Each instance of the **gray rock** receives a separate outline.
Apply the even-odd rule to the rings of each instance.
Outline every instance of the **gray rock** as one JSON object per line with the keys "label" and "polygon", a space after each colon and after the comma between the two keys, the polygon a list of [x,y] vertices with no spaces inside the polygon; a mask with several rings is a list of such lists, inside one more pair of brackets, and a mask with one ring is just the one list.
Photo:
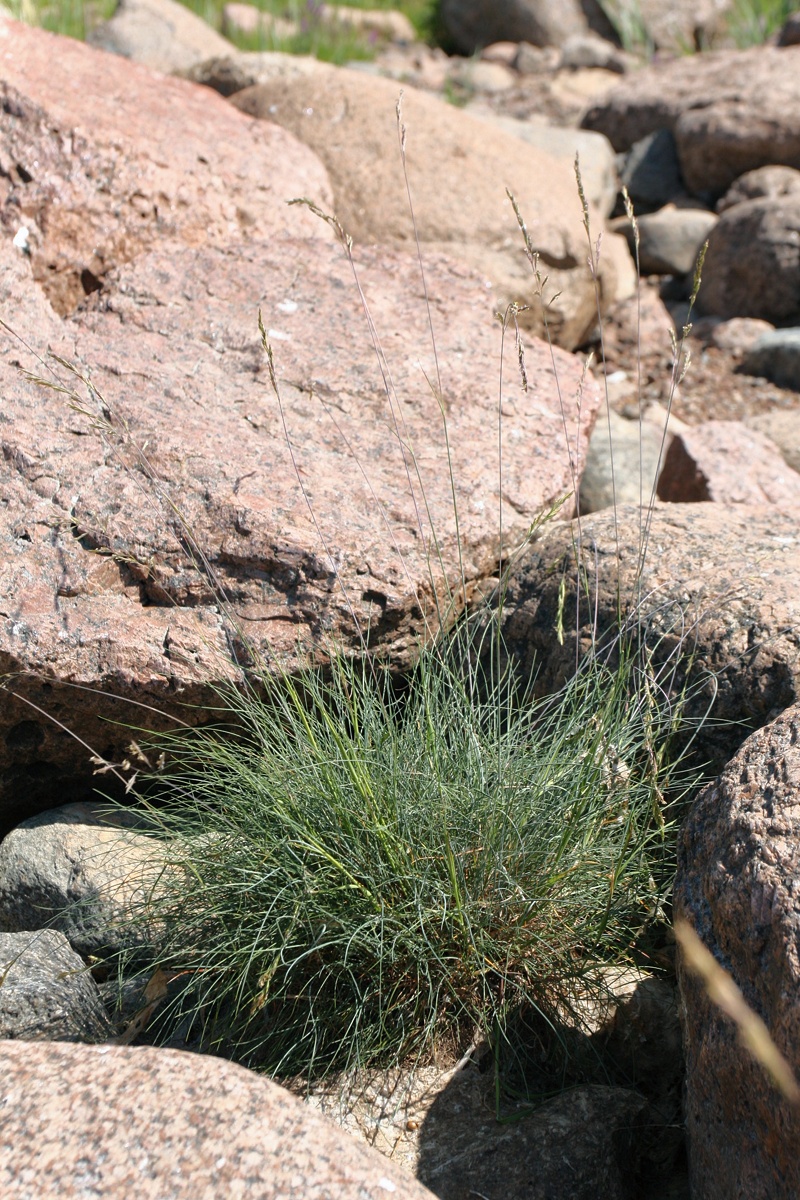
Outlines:
{"label": "gray rock", "polygon": [[657,209],[671,202],[684,191],[674,138],[669,129],[661,129],[637,141],[625,155],[620,173],[622,183],[627,189],[637,213],[640,205]]}
{"label": "gray rock", "polygon": [[[652,515],[640,588],[637,584],[642,517],[640,508],[627,506],[586,516],[562,529],[550,524],[511,577],[504,607],[504,637],[515,669],[542,694],[551,693],[575,672],[576,650],[586,652],[594,638],[617,628],[620,596],[627,613],[637,613],[658,662],[666,663],[682,653],[688,655],[674,677],[678,688],[687,675],[699,689],[692,697],[688,715],[699,718],[711,708],[712,721],[699,731],[694,747],[697,760],[717,770],[732,756],[749,729],[761,725],[800,697],[800,509],[782,513],[766,506],[703,504],[657,505]],[[575,632],[576,545],[591,588],[579,605],[578,636]],[[553,635],[561,611],[565,624],[563,645]],[[559,598],[562,577],[567,596]]]}
{"label": "gray rock", "polygon": [[102,805],[86,803],[69,805],[39,814],[15,827],[0,844],[0,928],[11,932],[48,928],[62,932],[74,950],[83,956],[102,955],[145,940],[155,931],[141,927],[134,931],[129,923],[156,889],[164,868],[158,842],[135,829],[133,816],[127,822],[124,813],[104,813]]}
{"label": "gray rock", "polygon": [[[713,213],[699,208],[679,208],[671,205],[651,214],[644,214],[638,218],[640,268],[643,274],[684,275],[693,272],[701,246],[710,235],[719,218]],[[626,237],[633,252],[634,232],[627,217],[621,217],[612,223],[612,228]]]}
{"label": "gray rock", "polygon": [[519,1197],[525,1200],[546,1200],[559,1195],[575,1200],[627,1200],[635,1186],[641,1150],[641,1134],[647,1123],[647,1103],[639,1093],[627,1089],[599,1086],[578,1087],[538,1108],[531,1116],[502,1125],[484,1115],[482,1122],[475,1121],[474,1107],[486,1100],[461,1077],[455,1075],[451,1087],[457,1091],[464,1115],[458,1125],[446,1119],[453,1098],[444,1095],[430,1108],[421,1139],[418,1176],[442,1200],[469,1200],[470,1195]]}
{"label": "gray rock", "polygon": [[764,198],[777,200],[784,196],[800,193],[800,171],[792,167],[775,165],[760,167],[744,173],[734,182],[717,203],[717,212],[721,213],[737,204],[750,200]]}
{"label": "gray rock", "polygon": [[518,84],[518,80],[513,69],[501,63],[486,61],[479,58],[460,59],[453,58],[447,77],[451,84],[464,90],[465,94],[472,96],[495,95],[507,91]]}
{"label": "gray rock", "polygon": [[603,69],[624,75],[629,66],[629,61],[619,48],[604,38],[593,34],[571,34],[561,45],[560,67],[571,69]]}
{"label": "gray rock", "polygon": [[525,120],[498,114],[490,110],[469,108],[471,114],[518,138],[574,168],[576,154],[579,159],[582,182],[588,200],[606,217],[612,211],[618,191],[618,181],[614,151],[606,137],[588,131],[566,128],[540,119],[530,118]]}
{"label": "gray rock", "polygon": [[660,471],[660,466],[671,439],[652,421],[627,420],[612,410],[609,415],[603,414],[599,416],[592,435],[580,489],[580,510],[583,515],[618,504],[648,504]]}
{"label": "gray rock", "polygon": [[800,472],[800,409],[773,409],[763,413],[755,413],[744,419],[745,423],[770,438],[773,443],[777,445],[784,459],[793,470]]}
{"label": "gray rock", "polygon": [[800,12],[795,12],[789,16],[782,27],[777,40],[778,47],[786,47],[800,44]]}
{"label": "gray rock", "polygon": [[[800,168],[800,128],[794,116],[800,97],[800,75],[794,50],[761,45],[744,51],[724,50],[708,54],[686,55],[649,65],[629,75],[589,109],[583,120],[584,127],[606,133],[617,151],[626,150],[644,136],[660,129],[670,129],[675,136],[682,175],[688,190],[695,195],[719,197],[746,171],[776,163]],[[673,7],[654,0],[666,14]]]}
{"label": "gray rock", "polygon": [[718,318],[700,318],[693,329],[698,330],[702,322],[709,322],[711,326],[708,339],[712,345],[736,358],[741,359],[753,346],[761,336],[772,331],[774,327],[768,322],[756,318],[738,317],[724,321]]}
{"label": "gray rock", "polygon": [[559,52],[554,47],[539,47],[523,41],[519,45],[513,64],[515,70],[522,76],[533,76],[550,74],[557,70],[560,60]]}
{"label": "gray rock", "polygon": [[[682,831],[675,891],[675,913],[689,922],[716,959],[732,976],[800,1080],[800,905],[797,898],[800,875],[800,710],[795,706],[749,737],[715,783],[708,786],[696,800]],[[800,1108],[783,1098],[740,1040],[736,1027],[711,1001],[702,982],[681,965],[680,980],[687,1065],[686,1112],[692,1195],[708,1200],[729,1200],[733,1197],[763,1197],[772,1200],[794,1200],[800,1193]]]}
{"label": "gray rock", "polygon": [[709,246],[703,269],[703,279],[698,297],[698,306],[701,312],[726,318],[740,316],[761,318],[775,324],[797,323],[800,319],[800,193],[793,193],[777,199],[761,198],[742,202],[724,211],[709,236]]}
{"label": "gray rock", "polygon": [[501,41],[528,42],[535,46],[561,45],[569,36],[588,32],[588,25],[579,0],[559,0],[558,5],[546,0],[441,0],[440,15],[445,29],[459,53],[469,55],[485,46]]}
{"label": "gray rock", "polygon": [[97,48],[123,56],[166,74],[184,71],[202,60],[232,52],[231,44],[204,21],[176,0],[119,0],[113,16],[90,33],[87,40]]}
{"label": "gray rock", "polygon": [[186,79],[209,87],[226,97],[246,88],[278,78],[293,78],[310,75],[320,68],[318,60],[310,56],[293,55],[276,51],[258,52],[232,52],[205,59],[182,72]]}
{"label": "gray rock", "polygon": [[766,377],[781,387],[800,391],[800,328],[784,328],[763,333],[744,356],[740,369],[747,373]]}
{"label": "gray rock", "polygon": [[89,1195],[107,1200],[219,1200],[403,1200],[434,1200],[427,1189],[380,1154],[341,1131],[270,1080],[220,1059],[152,1048],[5,1042],[0,1043],[0,1071],[3,1081],[3,1135],[0,1141],[0,1190],[5,1200],[32,1200]]}
{"label": "gray rock", "polygon": [[34,932],[0,933],[0,1039],[43,1040],[66,1042],[99,1042],[109,1040],[116,1032],[103,1008],[97,986],[81,958],[72,950],[63,934],[53,929],[44,929]]}

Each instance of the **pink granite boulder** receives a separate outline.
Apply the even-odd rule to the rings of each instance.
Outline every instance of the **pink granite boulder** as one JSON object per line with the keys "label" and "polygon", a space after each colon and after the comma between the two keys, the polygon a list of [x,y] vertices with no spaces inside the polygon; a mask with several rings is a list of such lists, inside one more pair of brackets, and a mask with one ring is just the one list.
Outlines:
{"label": "pink granite boulder", "polygon": [[3,1080],[3,1118],[0,1127],[0,1192],[8,1200],[40,1200],[87,1195],[106,1200],[271,1200],[431,1200],[431,1192],[375,1151],[341,1131],[273,1082],[220,1059],[158,1049],[15,1042],[0,1042],[0,1070]]}
{"label": "pink granite boulder", "polygon": [[[649,521],[633,505],[596,513],[571,524],[548,526],[512,574],[505,602],[504,633],[508,651],[517,670],[543,693],[552,691],[574,672],[576,657],[619,628],[620,603],[625,617],[638,620],[656,662],[676,667],[670,683],[677,693],[687,681],[691,690],[687,715],[695,720],[711,717],[699,730],[693,725],[695,758],[707,768],[721,769],[740,745],[748,730],[766,724],[776,713],[800,700],[800,506],[782,511],[764,504],[657,504]],[[575,598],[576,556],[582,565],[588,594],[582,588],[580,602]],[[561,610],[564,627],[563,644],[554,636]],[[647,544],[640,582],[638,576],[642,538]]]}
{"label": "pink granite boulder", "polygon": [[[675,896],[675,913],[689,922],[744,994],[745,1000],[765,1022],[780,1051],[800,1078],[800,717],[797,704],[750,737],[718,778],[697,798],[682,833]],[[683,968],[680,973],[687,1068],[686,1103],[692,1195],[708,1200],[761,1197],[771,1200],[794,1200],[800,1192],[800,1109],[783,1098],[741,1043],[736,1028],[711,1002],[701,981]]]}
{"label": "pink granite boulder", "polygon": [[283,235],[327,237],[329,231],[304,210],[287,206],[288,199],[307,194],[323,205],[331,204],[331,191],[325,171],[316,156],[284,130],[246,119],[212,91],[178,79],[166,78],[138,64],[0,16],[0,228],[7,238],[22,237],[33,268],[33,275],[59,313],[68,313],[88,294],[98,289],[110,269],[171,238],[190,246],[225,245],[242,238],[272,238]]}
{"label": "pink granite boulder", "polygon": [[[90,751],[116,763],[126,757],[132,731],[117,724],[149,725],[164,708],[192,722],[233,670],[232,653],[289,669],[324,656],[332,644],[353,651],[365,642],[396,665],[410,661],[420,637],[438,621],[434,589],[447,610],[446,588],[471,591],[495,573],[500,546],[497,420],[500,330],[487,316],[484,281],[443,258],[429,260],[427,269],[459,515],[458,546],[442,412],[430,386],[436,372],[416,261],[397,251],[358,252],[359,277],[381,337],[394,391],[390,404],[350,267],[339,247],[320,240],[275,240],[194,249],[172,242],[114,273],[91,304],[62,324],[36,290],[27,260],[9,245],[0,281],[27,341],[46,351],[48,343],[88,371],[106,406],[89,396],[90,416],[73,411],[64,395],[32,386],[14,366],[20,362],[41,373],[45,368],[13,339],[5,338],[0,368],[4,399],[0,588],[0,667],[10,688],[37,707],[4,696],[0,711],[4,815],[10,825],[52,803],[84,798],[91,773]],[[526,342],[529,392],[523,393],[513,354],[506,353],[502,500],[505,546],[518,542],[540,511],[574,489],[570,452],[579,471],[600,395],[590,379],[579,402],[580,361],[556,350],[554,363],[542,342]],[[259,308],[273,349],[284,414],[272,390],[257,325]],[[105,441],[91,430],[105,412],[113,418]],[[571,444],[566,450],[559,384]]]}
{"label": "pink granite boulder", "polygon": [[661,500],[680,503],[706,501],[728,504],[769,504],[794,510],[800,505],[800,475],[787,464],[778,446],[766,435],[739,422],[727,421],[709,421],[683,430],[670,444],[659,479],[658,495]]}

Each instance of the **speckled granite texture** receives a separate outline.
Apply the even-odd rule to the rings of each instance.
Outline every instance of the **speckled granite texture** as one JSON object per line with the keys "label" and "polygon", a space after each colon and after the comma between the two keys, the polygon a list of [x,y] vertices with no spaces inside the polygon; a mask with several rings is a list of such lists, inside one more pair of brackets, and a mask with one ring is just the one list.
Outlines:
{"label": "speckled granite texture", "polygon": [[0,1043],[0,1195],[6,1200],[223,1200],[431,1200],[431,1193],[375,1152],[343,1133],[274,1083],[223,1060],[158,1049],[16,1041]]}

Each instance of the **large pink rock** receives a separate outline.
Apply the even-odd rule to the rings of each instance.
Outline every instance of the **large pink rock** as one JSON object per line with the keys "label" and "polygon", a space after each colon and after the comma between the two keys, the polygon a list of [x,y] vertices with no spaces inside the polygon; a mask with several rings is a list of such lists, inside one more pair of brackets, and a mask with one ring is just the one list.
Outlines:
{"label": "large pink rock", "polygon": [[433,1200],[431,1192],[375,1151],[341,1131],[276,1084],[241,1067],[216,1058],[158,1049],[0,1041],[0,1070],[3,1080],[3,1119],[0,1128],[0,1193],[8,1200],[38,1200],[89,1195],[104,1200],[293,1200]]}
{"label": "large pink rock", "polygon": [[796,511],[800,504],[800,475],[786,463],[779,448],[766,434],[734,421],[710,421],[683,429],[670,443],[658,483],[658,495],[661,500],[676,502],[712,501],[727,504],[770,504]]}
{"label": "large pink rock", "polygon": [[[764,1021],[780,1050],[800,1079],[800,805],[800,708],[796,705],[750,737],[715,782],[697,798],[683,830],[675,892],[675,912],[693,926],[708,949],[729,972],[751,1006]],[[686,1110],[692,1195],[708,1200],[761,1197],[771,1200],[795,1200],[800,1190],[800,1108],[784,1100],[740,1041],[736,1028],[711,1002],[702,982],[685,969],[680,972],[687,1063]]]}
{"label": "large pink rock", "polygon": [[9,238],[24,230],[34,275],[57,310],[65,314],[100,285],[107,272],[163,239],[176,238],[188,245],[227,244],[245,237],[328,236],[328,231],[304,210],[287,206],[292,197],[309,195],[324,206],[332,201],[326,171],[313,153],[282,129],[249,120],[207,88],[157,74],[143,66],[0,16],[0,227]]}
{"label": "large pink rock", "polygon": [[[710,720],[694,731],[696,760],[719,770],[739,747],[748,729],[765,724],[776,712],[800,700],[800,657],[797,631],[800,627],[800,505],[782,512],[769,505],[688,503],[656,505],[649,523],[637,505],[598,512],[570,525],[550,523],[518,564],[510,580],[504,606],[504,634],[507,648],[518,671],[542,692],[551,692],[575,672],[576,650],[581,655],[619,627],[620,608],[630,620],[636,613],[656,663],[673,663],[676,671],[670,682],[677,693],[688,678],[690,689],[688,715],[697,720],[710,714]],[[580,603],[576,599],[576,551],[583,568]],[[563,644],[553,634],[560,618],[564,625]],[[640,582],[640,548],[645,530],[647,537]]]}
{"label": "large pink rock", "polygon": [[[232,675],[231,638],[241,657],[255,652],[270,669],[321,657],[331,644],[357,650],[363,639],[395,664],[406,662],[437,617],[433,591],[472,589],[494,574],[499,553],[498,398],[500,330],[486,315],[485,283],[447,260],[432,257],[427,267],[459,517],[458,546],[442,414],[429,382],[437,378],[416,261],[397,251],[359,251],[359,276],[382,341],[394,388],[391,407],[350,268],[338,246],[310,239],[240,242],[225,249],[168,244],[114,273],[90,305],[62,323],[38,294],[26,259],[6,244],[0,290],[27,340],[44,351],[49,343],[90,372],[106,407],[89,397],[91,413],[113,417],[105,444],[60,393],[44,391],[23,380],[13,363],[44,369],[22,346],[6,338],[0,372],[4,398],[0,589],[0,667],[41,711],[5,699],[0,709],[4,817],[10,821],[84,794],[90,754],[68,731],[114,762],[125,756],[131,732],[100,718],[146,724],[156,717],[130,700],[197,719],[190,706],[211,702],[210,686]],[[582,464],[600,393],[588,379],[579,402],[580,361],[533,340],[526,342],[529,393],[522,392],[512,345],[505,349],[502,505],[505,549],[517,545],[538,513],[574,488],[564,421],[576,465]],[[259,307],[272,342],[287,430],[270,386],[257,326]],[[188,531],[207,561],[191,562]]]}
{"label": "large pink rock", "polygon": [[[417,237],[424,254],[445,253],[488,277],[494,286],[493,309],[502,312],[511,301],[522,304],[519,323],[542,337],[546,327],[555,343],[570,349],[582,344],[598,320],[598,302],[604,311],[615,298],[618,281],[613,259],[601,247],[596,285],[588,265],[589,248],[574,167],[578,144],[551,151],[543,143],[533,144],[415,88],[404,88],[401,116],[406,129],[407,188],[399,145],[397,121],[398,83],[360,71],[331,68],[317,70],[309,77],[275,78],[234,94],[231,104],[251,114],[282,126],[311,147],[327,167],[334,191],[336,214],[355,241],[415,248]],[[537,285],[507,190],[515,195],[538,259],[538,269],[547,304],[546,321]],[[586,181],[593,240],[603,228],[603,217],[592,201],[592,181]],[[409,205],[408,187],[413,200],[413,221]]]}

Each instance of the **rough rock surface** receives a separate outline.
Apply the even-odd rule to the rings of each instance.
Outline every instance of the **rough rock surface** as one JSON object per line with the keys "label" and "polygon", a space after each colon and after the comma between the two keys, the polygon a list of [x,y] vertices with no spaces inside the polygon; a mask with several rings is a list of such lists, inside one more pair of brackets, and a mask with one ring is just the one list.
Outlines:
{"label": "rough rock surface", "polygon": [[[715,214],[702,209],[668,205],[654,213],[638,216],[640,270],[643,274],[682,275],[693,272],[699,251],[719,219]],[[634,250],[634,232],[627,217],[622,217],[612,223],[612,228],[625,236],[633,254]]]}
{"label": "rough rock surface", "polygon": [[692,193],[722,195],[738,176],[763,165],[780,164],[800,168],[800,128],[794,118],[800,98],[800,52],[796,47],[780,48],[762,46],[740,51],[720,51],[653,64],[625,78],[602,101],[592,106],[583,120],[584,127],[604,132],[617,150],[626,150],[646,135],[665,127],[674,133],[684,182]]}
{"label": "rough rock surface", "polygon": [[768,322],[755,318],[731,318],[725,321],[712,318],[712,325],[708,338],[709,343],[715,347],[726,352],[735,360],[739,361],[748,353],[763,334],[771,332],[774,327]]}
{"label": "rough rock surface", "polygon": [[503,41],[526,42],[535,46],[559,45],[570,36],[589,31],[580,0],[559,0],[558,5],[545,0],[441,0],[440,16],[446,32],[460,53],[468,55],[493,43]]}
{"label": "rough rock surface", "polygon": [[800,193],[800,170],[785,166],[764,166],[744,173],[734,182],[717,204],[717,210],[720,214],[727,209],[745,201],[766,197],[775,200],[787,195]]}
{"label": "rough rock surface", "polygon": [[607,138],[589,131],[565,128],[544,120],[522,120],[497,115],[491,111],[471,106],[470,114],[490,122],[493,126],[519,138],[554,158],[563,160],[573,173],[576,154],[579,159],[582,182],[587,198],[603,216],[609,216],[614,206],[618,191],[618,183],[615,154]]}
{"label": "rough rock surface", "polygon": [[780,386],[800,391],[800,328],[767,331],[751,346],[745,355],[740,368],[747,373],[764,376],[772,380]]}
{"label": "rough rock surface", "polygon": [[52,929],[43,929],[36,932],[0,933],[0,1039],[43,1040],[66,1042],[101,1042],[110,1039],[115,1032],[103,1007],[97,987],[81,958],[71,949],[64,935]]}
{"label": "rough rock surface", "polygon": [[748,425],[769,437],[779,448],[784,459],[793,470],[800,472],[800,408],[785,410],[773,409],[763,413],[753,413],[745,420]]}
{"label": "rough rock surface", "polygon": [[325,71],[326,67],[313,57],[274,51],[256,51],[229,53],[209,58],[194,66],[184,73],[186,79],[209,87],[226,97],[254,85],[268,82],[272,80],[308,76],[321,69]]}
{"label": "rough rock surface", "polygon": [[726,210],[710,233],[698,301],[699,311],[723,317],[758,317],[774,323],[800,322],[800,191],[777,198],[761,198],[742,202]]}
{"label": "rough rock surface", "polygon": [[198,62],[230,51],[230,44],[205,21],[176,0],[118,0],[116,10],[111,18],[91,32],[87,40],[99,49],[119,55],[166,74],[186,70]]}
{"label": "rough rock surface", "polygon": [[[519,319],[536,332],[542,331],[542,315],[530,266],[506,189],[515,194],[534,246],[540,255],[540,272],[550,278],[545,293],[552,302],[548,314],[552,336],[567,349],[579,343],[596,320],[595,288],[587,264],[589,249],[572,166],[425,94],[405,89],[402,117],[407,130],[406,155],[416,224],[423,252],[445,252],[479,270],[495,283],[494,307],[501,312],[512,299],[531,305]],[[323,159],[333,184],[337,217],[356,241],[401,244],[413,249],[413,230],[401,161],[396,116],[398,89],[395,83],[359,72],[331,69],[326,73],[315,73],[310,79],[277,81],[237,93],[231,102],[246,112],[278,123],[304,141]],[[601,266],[601,302],[607,304],[614,296],[614,282]],[[594,210],[594,229],[599,233],[603,222]]]}
{"label": "rough rock surface", "polygon": [[[750,1005],[762,1017],[778,1047],[800,1079],[800,905],[797,894],[800,877],[800,711],[796,706],[750,737],[714,784],[708,786],[695,802],[682,834],[675,897],[676,913],[688,921],[724,968],[730,972]],[[771,1200],[793,1200],[800,1192],[800,1110],[783,1099],[741,1043],[735,1028],[710,1001],[702,983],[685,969],[680,974],[687,1059],[687,1117],[692,1194],[707,1200],[729,1200],[733,1197],[767,1197]]]}
{"label": "rough rock surface", "polygon": [[[730,758],[750,728],[762,725],[800,697],[800,510],[778,513],[772,508],[701,503],[657,506],[653,513],[641,586],[640,612],[650,643],[657,648],[657,660],[666,662],[683,650],[694,653],[691,680],[698,689],[688,707],[689,716],[704,716],[716,694],[711,723],[700,731],[695,746],[698,759],[717,769]],[[582,653],[590,649],[595,610],[599,635],[617,628],[618,597],[635,609],[641,514],[638,508],[626,507],[587,516],[567,527],[548,526],[511,578],[505,605],[504,635],[513,661],[526,680],[535,673],[538,692],[549,693],[573,673],[576,655],[575,547],[578,537],[591,595],[580,603],[579,642]],[[555,638],[562,577],[566,584],[563,646]],[[681,667],[674,681],[679,685],[686,674]]]}
{"label": "rough rock surface", "polygon": [[[636,1091],[595,1085],[576,1088],[548,1103],[527,1118],[500,1125],[492,1119],[491,1109],[480,1123],[473,1119],[480,1097],[476,1090],[462,1087],[464,1119],[460,1133],[447,1123],[443,1145],[437,1137],[437,1105],[431,1107],[421,1141],[418,1176],[442,1200],[468,1200],[477,1193],[490,1198],[510,1196],[534,1200],[547,1200],[556,1195],[569,1196],[571,1200],[627,1200],[635,1187],[643,1131],[647,1123],[647,1103]],[[463,1082],[455,1075],[452,1087]]]}
{"label": "rough rock surface", "polygon": [[45,1197],[91,1195],[101,1200],[118,1200],[134,1196],[141,1200],[231,1200],[388,1200],[432,1200],[429,1190],[373,1150],[347,1136],[271,1081],[220,1059],[149,1048],[100,1047],[5,1042],[0,1044],[4,1107],[0,1146],[0,1193],[9,1200],[41,1200]]}
{"label": "rough rock surface", "polygon": [[669,203],[684,192],[684,187],[674,138],[669,129],[661,129],[637,141],[626,153],[620,174],[621,181],[626,187],[637,212],[661,207]]}
{"label": "rough rock surface", "polygon": [[118,812],[106,814],[98,803],[77,803],[45,812],[18,825],[0,842],[0,929],[9,931],[40,930],[46,926],[63,934],[74,951],[85,957],[111,953],[142,939],[142,931],[133,934],[128,922],[159,885],[158,845]]}
{"label": "rough rock surface", "polygon": [[580,488],[580,512],[586,514],[619,504],[649,504],[665,455],[672,440],[676,421],[669,424],[656,414],[644,414],[642,421],[624,418],[612,409],[606,416],[600,415],[593,431]]}
{"label": "rough rock surface", "polygon": [[[359,275],[392,375],[390,406],[350,267],[339,247],[312,239],[198,249],[169,244],[119,271],[89,307],[61,325],[39,297],[48,324],[22,325],[25,336],[44,348],[49,337],[69,358],[85,366],[104,401],[89,396],[90,416],[72,411],[64,396],[29,385],[12,366],[17,359],[42,370],[17,343],[7,340],[0,370],[4,396],[2,532],[7,555],[0,569],[0,668],[38,709],[5,698],[0,745],[4,818],[11,824],[51,804],[54,783],[64,801],[81,798],[92,769],[84,743],[113,763],[125,758],[132,731],[112,722],[152,725],[154,712],[127,704],[131,699],[197,721],[195,706],[215,701],[207,686],[232,674],[231,645],[271,666],[322,658],[331,642],[357,648],[362,638],[398,663],[407,659],[433,620],[431,515],[449,584],[456,587],[462,567],[469,587],[494,573],[498,547],[498,466],[496,434],[500,336],[487,311],[485,283],[452,262],[431,258],[426,267],[459,509],[463,556],[459,567],[446,444],[439,405],[430,388],[436,372],[416,261],[396,251],[366,250],[357,254]],[[513,352],[506,354],[502,522],[507,538],[520,537],[541,508],[574,489],[553,365],[544,344],[527,342],[528,394],[522,392]],[[572,450],[581,463],[600,395],[587,379],[579,412],[580,361],[558,351],[556,359]],[[38,322],[28,262],[7,245],[6,297]],[[257,327],[259,307],[273,348],[284,413],[273,394]],[[105,438],[86,436],[104,413],[112,419]],[[193,564],[186,541],[190,534],[206,559]]]}
{"label": "rough rock surface", "polygon": [[283,233],[324,238],[329,232],[304,210],[286,207],[288,199],[309,194],[324,206],[330,203],[329,183],[320,161],[283,129],[247,120],[215,94],[180,80],[164,78],[141,66],[21,24],[0,15],[0,135],[3,149],[0,182],[0,229],[11,239],[24,227],[33,273],[58,312],[65,314],[99,286],[108,270],[171,236],[189,245],[225,244],[246,236],[273,237]]}
{"label": "rough rock surface", "polygon": [[680,503],[706,501],[728,504],[769,504],[794,510],[800,506],[800,475],[787,465],[778,447],[765,435],[738,422],[712,421],[687,428],[673,440],[666,455],[658,486],[658,495],[661,500]]}

